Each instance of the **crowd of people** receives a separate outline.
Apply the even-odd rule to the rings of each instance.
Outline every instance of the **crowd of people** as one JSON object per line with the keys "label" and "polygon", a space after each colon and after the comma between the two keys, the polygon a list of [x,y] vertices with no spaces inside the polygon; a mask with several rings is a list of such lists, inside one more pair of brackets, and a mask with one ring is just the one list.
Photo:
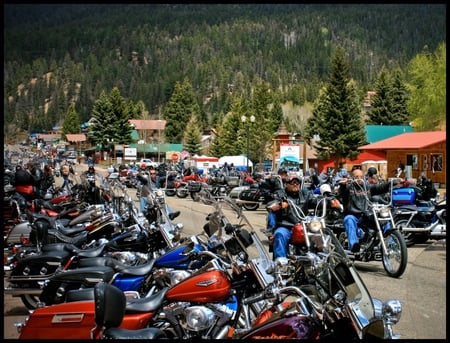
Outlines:
{"label": "crowd of people", "polygon": [[[368,199],[389,191],[390,183],[380,181],[377,177],[377,170],[370,167],[365,175],[361,169],[353,169],[350,174],[346,169],[342,168],[331,178],[335,190],[340,196],[343,201],[344,209],[344,217],[343,221],[347,236],[350,250],[357,254],[360,248],[359,241],[365,234],[357,225],[368,209]],[[45,164],[42,170],[32,163],[28,163],[25,168],[17,165],[14,177],[14,185],[21,193],[36,194],[43,198],[50,187],[59,187],[64,191],[70,192],[73,181],[74,171],[72,165],[66,164],[61,166],[60,173],[62,180],[62,185],[56,185],[52,166]],[[314,172],[310,172],[309,186],[305,188],[302,184],[305,180],[294,173],[289,173],[286,169],[280,168],[277,173],[282,185],[274,190],[273,199],[283,197],[291,200],[306,213],[314,199],[313,195],[320,185],[330,181],[330,176],[324,171],[318,175]],[[267,207],[267,232],[271,233],[272,244],[271,249],[274,259],[287,256],[287,248],[292,236],[292,229],[298,221],[288,209],[282,207],[280,202]],[[139,186],[139,196],[140,210],[144,211],[148,203],[148,197],[151,191],[160,188],[161,184],[157,170],[145,168],[138,174]],[[261,185],[268,182],[262,174],[256,173],[252,180]],[[84,171],[85,176],[96,173],[93,163],[88,165],[88,170]],[[180,214],[179,210],[174,212],[169,208],[169,215],[172,220]],[[234,167],[226,164],[220,169],[228,173]]]}

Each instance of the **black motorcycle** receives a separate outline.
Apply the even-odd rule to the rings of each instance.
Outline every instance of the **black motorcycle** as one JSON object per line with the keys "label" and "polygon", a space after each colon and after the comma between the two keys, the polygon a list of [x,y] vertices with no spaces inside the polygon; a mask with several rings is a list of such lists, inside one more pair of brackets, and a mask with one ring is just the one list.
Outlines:
{"label": "black motorcycle", "polygon": [[430,179],[421,178],[417,184],[395,190],[392,195],[394,207],[393,212],[395,224],[403,234],[408,247],[409,246],[425,243],[429,239],[442,239],[446,237],[446,200],[436,201],[437,191],[433,186]]}
{"label": "black motorcycle", "polygon": [[370,210],[362,216],[359,226],[364,232],[364,237],[360,239],[361,250],[357,253],[351,253],[348,248],[348,242],[343,220],[335,221],[330,227],[336,235],[353,260],[362,262],[377,261],[382,261],[384,269],[390,277],[400,277],[405,271],[407,264],[407,246],[402,233],[396,226],[393,216],[391,203],[378,203],[368,199],[370,204]]}

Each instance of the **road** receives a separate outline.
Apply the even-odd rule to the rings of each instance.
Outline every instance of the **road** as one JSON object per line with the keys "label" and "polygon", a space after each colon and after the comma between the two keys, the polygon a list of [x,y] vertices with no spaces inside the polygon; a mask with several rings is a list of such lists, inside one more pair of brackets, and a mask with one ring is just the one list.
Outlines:
{"label": "road", "polygon": [[[401,335],[401,339],[446,339],[446,246],[445,241],[430,241],[426,244],[416,245],[408,248],[408,265],[404,274],[399,279],[388,277],[384,270],[381,262],[372,262],[366,263],[356,262],[356,266],[372,296],[385,300],[393,298],[399,299],[403,305],[403,311],[402,316],[398,324],[394,326],[394,332]],[[174,210],[180,210],[182,214],[174,221],[184,223],[184,236],[201,233],[209,207],[197,202],[192,201],[189,197],[185,199],[179,199],[175,197],[168,197],[167,201]],[[13,324],[18,321],[23,321],[28,314],[20,299],[4,294],[4,339],[18,339],[18,334]],[[259,230],[265,226],[265,209],[258,210],[245,212],[252,225]],[[261,239],[266,238],[262,234]]]}

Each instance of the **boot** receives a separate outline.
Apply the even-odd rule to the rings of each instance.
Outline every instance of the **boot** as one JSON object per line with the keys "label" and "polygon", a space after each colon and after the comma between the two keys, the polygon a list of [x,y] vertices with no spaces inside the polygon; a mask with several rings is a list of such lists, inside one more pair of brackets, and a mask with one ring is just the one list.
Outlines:
{"label": "boot", "polygon": [[168,214],[170,215],[168,215],[170,220],[172,220],[179,216],[180,215],[180,211],[176,211],[174,212]]}

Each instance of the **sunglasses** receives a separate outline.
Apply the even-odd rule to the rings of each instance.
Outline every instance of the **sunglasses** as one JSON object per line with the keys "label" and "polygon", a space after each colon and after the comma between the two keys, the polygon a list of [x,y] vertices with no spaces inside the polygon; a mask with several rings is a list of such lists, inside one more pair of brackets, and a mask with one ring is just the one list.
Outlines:
{"label": "sunglasses", "polygon": [[156,175],[156,173],[150,173],[150,175]]}
{"label": "sunglasses", "polygon": [[294,185],[300,185],[300,183],[296,181],[292,181],[294,182],[287,182],[287,184]]}

